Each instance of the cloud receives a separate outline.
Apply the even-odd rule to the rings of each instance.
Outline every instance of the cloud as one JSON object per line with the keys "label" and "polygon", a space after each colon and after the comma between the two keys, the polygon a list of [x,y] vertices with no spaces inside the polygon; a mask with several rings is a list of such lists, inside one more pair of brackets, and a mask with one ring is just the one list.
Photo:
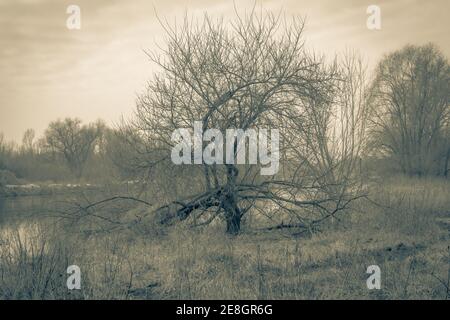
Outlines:
{"label": "cloud", "polygon": [[[131,114],[136,96],[142,89],[154,70],[142,49],[158,50],[154,42],[162,43],[162,29],[158,22],[155,12],[163,19],[173,22],[177,16],[178,22],[185,13],[200,15],[205,11],[216,16],[233,17],[236,6],[240,12],[249,11],[254,5],[254,1],[228,1],[192,0],[184,1],[166,0],[162,1],[134,0],[76,0],[1,0],[0,5],[0,128],[8,137],[20,140],[22,133],[30,126],[42,132],[49,122],[59,117],[76,116],[88,121],[101,117],[111,122],[117,121],[121,115]],[[376,1],[382,9],[382,31],[371,31],[366,28],[366,8],[374,1],[346,0],[342,1],[322,0],[263,0],[256,3],[266,10],[285,10],[286,14],[307,16],[306,36],[308,44],[313,48],[331,55],[335,52],[341,52],[350,47],[358,50],[374,63],[382,54],[400,47],[406,43],[436,42],[446,55],[450,55],[450,45],[447,39],[449,24],[446,14],[449,6],[446,0],[438,0],[431,3],[415,0]],[[81,7],[81,30],[67,30],[66,25],[66,7],[72,3]]]}

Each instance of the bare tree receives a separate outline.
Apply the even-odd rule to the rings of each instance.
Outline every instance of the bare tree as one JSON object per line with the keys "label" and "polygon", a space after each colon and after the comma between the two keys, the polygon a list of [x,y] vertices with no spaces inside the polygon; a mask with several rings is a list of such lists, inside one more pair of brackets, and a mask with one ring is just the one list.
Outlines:
{"label": "bare tree", "polygon": [[[147,53],[162,70],[149,83],[147,92],[140,97],[133,127],[134,131],[144,143],[141,147],[158,155],[147,162],[149,168],[163,162],[170,162],[170,153],[175,144],[171,137],[175,129],[193,127],[194,121],[201,121],[201,131],[212,128],[219,130],[224,136],[227,129],[269,128],[280,130],[280,171],[272,176],[260,176],[260,164],[237,165],[217,163],[190,165],[190,196],[174,199],[156,210],[165,224],[176,218],[183,220],[190,217],[204,225],[219,217],[225,219],[227,233],[236,234],[240,232],[242,218],[249,212],[288,214],[287,219],[276,228],[300,227],[308,228],[346,208],[350,202],[362,195],[360,187],[350,184],[355,174],[354,167],[360,151],[363,114],[362,99],[355,99],[364,87],[361,70],[354,59],[348,59],[341,69],[336,63],[326,64],[324,59],[306,51],[302,37],[304,24],[301,19],[289,20],[280,15],[251,13],[248,17],[238,17],[229,24],[222,21],[213,21],[206,15],[202,24],[197,24],[186,18],[180,28],[162,24],[166,31],[168,43],[162,55]],[[233,145],[233,157],[237,156],[237,140]],[[150,154],[141,149],[140,154]]]}
{"label": "bare tree", "polygon": [[0,169],[4,169],[6,160],[7,148],[3,133],[0,133]]}
{"label": "bare tree", "polygon": [[33,155],[35,146],[34,143],[35,135],[35,131],[32,129],[27,129],[24,134],[22,140],[22,151],[31,155]]}
{"label": "bare tree", "polygon": [[45,141],[48,148],[57,154],[63,157],[72,173],[79,179],[82,175],[84,166],[90,154],[93,152],[97,139],[101,136],[103,125],[100,123],[86,125],[82,125],[81,120],[67,118],[64,120],[59,120],[51,123],[45,133]]}
{"label": "bare tree", "polygon": [[15,144],[13,142],[9,142],[5,140],[4,134],[0,132],[0,170],[3,169],[7,169],[7,165],[13,153],[16,148]]}
{"label": "bare tree", "polygon": [[392,156],[405,174],[414,175],[419,175],[435,173],[440,174],[446,174],[450,144],[448,133],[449,128],[450,66],[447,60],[434,45],[416,46],[408,45],[402,49],[386,56],[378,65],[371,92],[373,145],[377,151]]}

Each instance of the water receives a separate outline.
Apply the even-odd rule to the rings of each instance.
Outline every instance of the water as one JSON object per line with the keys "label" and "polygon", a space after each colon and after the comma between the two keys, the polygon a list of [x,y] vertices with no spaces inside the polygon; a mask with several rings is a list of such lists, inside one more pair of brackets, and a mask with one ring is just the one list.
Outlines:
{"label": "water", "polygon": [[32,222],[46,217],[57,209],[62,203],[68,200],[68,196],[56,195],[49,196],[28,196],[0,198],[0,228],[14,224],[18,224],[26,222]]}
{"label": "water", "polygon": [[44,239],[46,231],[52,231],[51,227],[56,220],[50,216],[56,216],[55,209],[61,208],[65,204],[72,199],[66,195],[50,195],[42,196],[38,196],[0,197],[0,252],[1,254],[2,244],[8,244],[7,248],[12,249],[25,248],[27,253],[40,248],[45,243]]}

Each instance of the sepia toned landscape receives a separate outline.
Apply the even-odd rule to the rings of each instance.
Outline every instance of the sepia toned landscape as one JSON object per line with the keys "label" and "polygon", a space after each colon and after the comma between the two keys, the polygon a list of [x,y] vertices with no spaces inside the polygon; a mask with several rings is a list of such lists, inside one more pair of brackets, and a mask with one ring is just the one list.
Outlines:
{"label": "sepia toned landscape", "polygon": [[26,1],[5,1],[0,4],[0,74],[0,300],[123,300],[224,300],[395,299],[450,300],[450,49],[447,1],[382,1],[369,3],[346,0],[339,4],[331,1],[235,1],[170,1],[163,3],[137,0],[68,3],[48,0]]}

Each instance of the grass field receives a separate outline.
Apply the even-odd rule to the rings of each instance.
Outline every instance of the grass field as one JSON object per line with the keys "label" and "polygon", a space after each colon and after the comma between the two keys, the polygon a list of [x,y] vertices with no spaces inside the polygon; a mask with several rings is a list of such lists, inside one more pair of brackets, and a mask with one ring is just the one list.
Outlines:
{"label": "grass field", "polygon": [[[71,233],[36,227],[4,230],[0,239],[0,299],[230,299],[450,299],[449,285],[450,277],[450,182],[443,180],[397,178],[370,186],[370,201],[362,200],[354,204],[352,211],[323,227],[317,233],[294,236],[286,231],[254,232],[249,228],[241,235],[233,239],[226,236],[220,226],[212,226],[201,230],[179,225],[162,234],[139,233],[129,229],[125,232],[96,235],[75,236]],[[81,268],[82,290],[68,290],[66,268],[73,263]],[[366,272],[368,265],[378,265],[381,270],[381,290],[368,290],[366,281],[369,276]]]}

